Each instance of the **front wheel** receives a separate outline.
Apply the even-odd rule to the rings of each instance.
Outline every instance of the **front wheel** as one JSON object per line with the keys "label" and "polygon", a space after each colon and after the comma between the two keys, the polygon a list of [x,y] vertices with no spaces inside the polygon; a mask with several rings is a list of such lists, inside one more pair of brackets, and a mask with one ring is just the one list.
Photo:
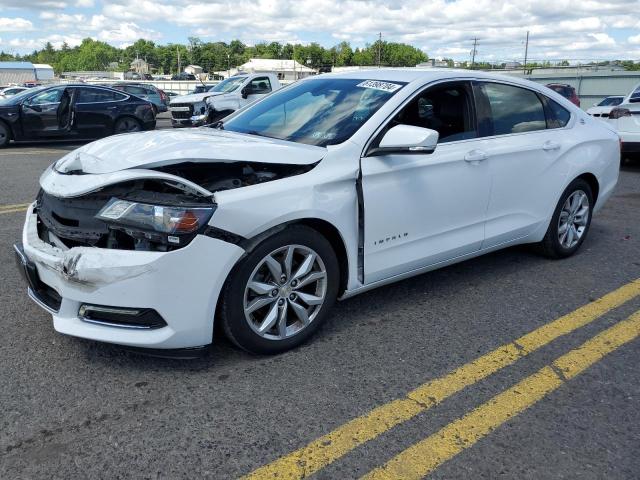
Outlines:
{"label": "front wheel", "polygon": [[329,242],[315,230],[304,226],[292,226],[263,241],[234,269],[224,289],[220,311],[220,318],[224,330],[229,339],[241,348],[255,354],[275,354],[300,345],[314,333],[325,319],[337,295],[339,278],[336,256]]}
{"label": "front wheel", "polygon": [[591,188],[587,182],[582,179],[575,179],[563,193],[559,201],[545,236],[540,244],[540,248],[543,254],[551,258],[564,258],[572,255],[578,250],[585,239],[590,227],[593,208],[593,196]]}

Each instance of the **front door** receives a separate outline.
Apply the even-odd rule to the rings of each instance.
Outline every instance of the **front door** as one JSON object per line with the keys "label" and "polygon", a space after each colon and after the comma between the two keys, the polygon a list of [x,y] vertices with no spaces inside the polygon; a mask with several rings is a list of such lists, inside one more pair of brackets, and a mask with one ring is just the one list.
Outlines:
{"label": "front door", "polygon": [[388,124],[388,128],[401,124],[414,125],[437,130],[441,136],[436,149],[432,154],[416,153],[393,153],[361,158],[364,211],[364,281],[368,284],[478,251],[484,239],[484,224],[490,192],[490,176],[486,154],[478,148],[478,142],[471,82],[448,82],[427,88],[411,100]]}
{"label": "front door", "polygon": [[247,96],[243,95],[240,100],[240,107],[247,105],[267,94],[271,92],[272,88],[271,83],[269,77],[265,76],[266,77],[257,77],[250,81],[243,89],[246,93]]}
{"label": "front door", "polygon": [[58,137],[67,134],[69,129],[71,120],[72,106],[71,90],[65,87],[58,87],[45,90],[29,98],[22,103],[21,108],[21,119],[22,127],[25,137],[31,138],[48,137]]}

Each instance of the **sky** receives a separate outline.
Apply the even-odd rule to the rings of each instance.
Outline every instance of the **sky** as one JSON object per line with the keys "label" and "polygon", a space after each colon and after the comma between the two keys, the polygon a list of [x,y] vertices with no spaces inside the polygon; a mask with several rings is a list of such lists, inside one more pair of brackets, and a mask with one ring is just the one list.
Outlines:
{"label": "sky", "polygon": [[384,40],[408,43],[423,50],[432,58],[469,59],[474,38],[478,38],[476,59],[484,61],[523,60],[526,31],[530,32],[528,59],[546,60],[640,59],[640,0],[294,0],[115,0],[109,1],[85,0],[0,0],[0,51],[24,54],[40,48],[48,41],[58,48],[65,40],[72,47],[88,36],[119,47],[130,45],[140,37],[160,43],[187,43],[188,36],[196,36],[205,41],[228,41],[238,38],[248,45],[271,41],[303,43],[318,42],[326,48],[346,40],[355,48],[375,41],[381,31]]}

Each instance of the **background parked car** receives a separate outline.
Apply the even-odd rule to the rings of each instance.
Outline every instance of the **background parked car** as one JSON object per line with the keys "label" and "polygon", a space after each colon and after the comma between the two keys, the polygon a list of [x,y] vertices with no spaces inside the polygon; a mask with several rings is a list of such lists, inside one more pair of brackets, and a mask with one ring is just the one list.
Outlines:
{"label": "background parked car", "polygon": [[0,90],[0,99],[7,98],[17,94],[28,89],[28,87],[14,86],[9,86],[7,87],[1,87]]}
{"label": "background parked car", "polygon": [[240,108],[282,87],[275,72],[262,72],[249,74],[244,73],[233,76],[209,88],[204,92],[185,95],[172,98],[169,106],[172,116],[172,127],[178,127],[199,126],[219,120],[229,115]]}
{"label": "background parked car", "polygon": [[620,104],[624,100],[624,96],[608,96],[600,102],[595,104],[587,110],[587,113],[595,117],[603,117],[608,118],[611,110],[616,106]]}
{"label": "background parked car", "polygon": [[610,111],[608,121],[616,130],[621,140],[621,150],[623,155],[634,154],[640,154],[640,83],[625,97],[621,103]]}
{"label": "background parked car", "polygon": [[18,141],[41,139],[68,139],[73,138],[84,139],[97,138],[113,134],[154,129],[156,121],[154,109],[151,103],[138,97],[107,87],[78,84],[41,87],[26,90],[4,100],[0,100],[0,147],[6,146],[12,139]]}
{"label": "background parked car", "polygon": [[169,100],[165,92],[155,86],[150,84],[130,83],[119,83],[113,85],[113,88],[120,90],[148,101],[154,105],[156,113],[168,111],[168,104]]}
{"label": "background parked car", "polygon": [[580,102],[579,98],[576,93],[575,88],[568,84],[550,83],[545,86],[553,90],[569,100],[574,104],[580,108]]}
{"label": "background parked car", "polygon": [[172,76],[171,80],[177,81],[190,80],[192,81],[196,79],[195,75],[184,72],[180,73]]}

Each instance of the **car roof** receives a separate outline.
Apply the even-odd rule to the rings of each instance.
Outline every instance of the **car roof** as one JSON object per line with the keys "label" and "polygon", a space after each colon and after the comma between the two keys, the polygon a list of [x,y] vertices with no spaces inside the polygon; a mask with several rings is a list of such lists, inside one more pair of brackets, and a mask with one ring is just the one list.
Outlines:
{"label": "car roof", "polygon": [[408,82],[406,83],[443,80],[450,79],[466,79],[493,80],[525,86],[529,88],[535,88],[536,90],[545,89],[544,85],[512,75],[500,74],[475,70],[443,68],[431,68],[427,69],[411,68],[382,68],[378,69],[367,69],[336,73],[328,73],[305,78],[305,80],[317,79],[331,77],[335,78]]}

